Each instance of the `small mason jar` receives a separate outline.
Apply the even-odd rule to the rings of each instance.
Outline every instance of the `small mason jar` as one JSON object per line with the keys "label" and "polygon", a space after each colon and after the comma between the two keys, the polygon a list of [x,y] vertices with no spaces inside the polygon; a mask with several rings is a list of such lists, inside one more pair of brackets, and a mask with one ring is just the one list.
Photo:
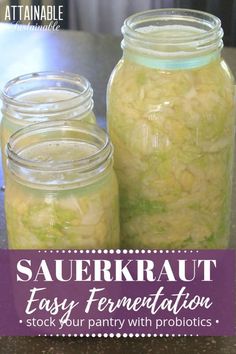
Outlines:
{"label": "small mason jar", "polygon": [[228,67],[221,56],[223,32],[219,18],[207,13],[183,9],[162,9],[135,14],[126,20],[122,29],[124,37],[122,42],[123,56],[112,73],[108,86],[108,127],[114,147],[114,164],[120,187],[121,226],[122,247],[141,248],[224,248],[228,246],[230,219],[230,208],[235,121],[234,100],[234,79]]}
{"label": "small mason jar", "polygon": [[[7,142],[10,136],[19,129],[24,127],[33,123],[52,120],[61,120],[73,119],[95,123],[96,121],[93,111],[93,91],[88,80],[82,76],[70,73],[60,72],[40,72],[24,75],[16,78],[8,82],[5,86],[2,93],[2,111],[1,134],[1,141],[3,155]],[[4,154],[3,161],[5,161]]]}
{"label": "small mason jar", "polygon": [[12,135],[6,149],[8,173],[6,175],[5,206],[9,246],[13,249],[64,249],[74,248],[85,249],[116,248],[119,244],[118,190],[116,177],[113,168],[113,149],[107,134],[101,129],[95,125],[74,120],[68,121],[60,121],[37,123],[22,129]]}

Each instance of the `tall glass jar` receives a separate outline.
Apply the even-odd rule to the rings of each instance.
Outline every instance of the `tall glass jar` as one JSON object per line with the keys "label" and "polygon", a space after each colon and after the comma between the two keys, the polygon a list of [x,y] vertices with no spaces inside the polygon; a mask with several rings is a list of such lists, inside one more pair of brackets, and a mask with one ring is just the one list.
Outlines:
{"label": "tall glass jar", "polygon": [[229,69],[221,56],[223,32],[219,18],[203,12],[179,9],[164,9],[135,14],[126,20],[122,29],[124,37],[122,42],[123,56],[112,73],[108,87],[108,127],[114,147],[115,166],[120,186],[121,220],[121,235],[123,247],[157,248],[227,248],[229,234],[233,152],[234,140],[234,81]]}
{"label": "tall glass jar", "polygon": [[93,111],[93,91],[88,80],[82,76],[70,73],[60,72],[41,72],[23,75],[8,82],[5,86],[2,93],[2,99],[3,103],[2,107],[1,142],[4,161],[4,150],[10,136],[19,129],[36,122],[63,119],[63,120],[74,119],[95,123],[96,121]]}
{"label": "tall glass jar", "polygon": [[70,120],[72,121],[43,122],[26,127],[13,134],[7,145],[7,164],[8,172],[6,176],[5,206],[9,247],[16,249],[61,249],[77,248],[81,249],[114,248],[119,246],[118,190],[116,177],[113,170],[113,150],[107,134],[101,129],[92,124]]}

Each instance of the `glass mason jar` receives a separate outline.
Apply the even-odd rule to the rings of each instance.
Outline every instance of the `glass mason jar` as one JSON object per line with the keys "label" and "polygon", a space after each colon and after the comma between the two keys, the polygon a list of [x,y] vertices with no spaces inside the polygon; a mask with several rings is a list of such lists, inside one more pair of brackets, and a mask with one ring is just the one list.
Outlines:
{"label": "glass mason jar", "polygon": [[70,73],[60,72],[41,72],[23,75],[8,82],[5,86],[2,93],[2,109],[1,138],[2,152],[5,161],[4,150],[10,136],[19,129],[31,124],[38,122],[61,119],[65,120],[70,119],[76,119],[94,123],[96,122],[95,116],[93,112],[93,91],[88,80],[82,76]]}
{"label": "glass mason jar", "polygon": [[101,129],[92,124],[72,120],[37,123],[22,129],[12,135],[6,148],[8,173],[6,175],[5,206],[9,247],[15,249],[62,249],[77,248],[81,249],[114,248],[118,247],[119,237],[118,202],[118,190],[116,177],[113,168],[113,149],[107,134]]}
{"label": "glass mason jar", "polygon": [[234,135],[234,81],[229,69],[221,56],[223,32],[219,18],[203,12],[179,9],[164,9],[135,14],[126,20],[122,29],[124,37],[122,42],[123,56],[112,73],[108,86],[108,127],[114,147],[114,161],[120,187],[121,219],[121,235],[123,247],[140,248],[225,248],[228,244],[230,217],[230,208]]}

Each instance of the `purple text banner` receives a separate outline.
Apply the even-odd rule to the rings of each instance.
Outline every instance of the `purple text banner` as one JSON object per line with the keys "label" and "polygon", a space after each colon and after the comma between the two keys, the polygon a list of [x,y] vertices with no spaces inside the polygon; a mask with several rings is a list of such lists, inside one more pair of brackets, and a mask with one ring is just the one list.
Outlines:
{"label": "purple text banner", "polygon": [[0,336],[103,336],[107,337],[136,336],[177,336],[181,335],[200,336],[226,336],[235,335],[235,252],[231,250],[187,250],[100,250],[82,251],[78,250],[16,251],[0,250]]}

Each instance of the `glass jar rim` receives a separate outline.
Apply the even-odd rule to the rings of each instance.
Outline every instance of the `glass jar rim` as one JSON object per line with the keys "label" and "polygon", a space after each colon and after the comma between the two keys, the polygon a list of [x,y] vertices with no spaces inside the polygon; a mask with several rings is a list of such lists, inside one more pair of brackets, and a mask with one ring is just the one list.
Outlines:
{"label": "glass jar rim", "polygon": [[[80,173],[92,171],[98,168],[113,156],[113,148],[108,135],[103,129],[94,124],[81,122],[77,120],[71,120],[65,121],[61,120],[59,121],[51,121],[32,124],[17,131],[11,136],[7,144],[5,153],[8,160],[14,164],[20,167],[40,172],[67,171],[75,170]],[[48,162],[31,160],[25,158],[19,155],[19,151],[16,151],[17,145],[29,137],[36,137],[46,133],[60,134],[62,131],[65,135],[65,131],[70,132],[83,134],[89,138],[96,138],[96,142],[101,145],[94,154],[74,160],[62,161],[56,162],[52,164]],[[39,143],[44,141],[39,139]],[[49,142],[48,137],[45,141]],[[79,141],[78,138],[73,140]],[[57,141],[61,141],[59,137]]]}
{"label": "glass jar rim", "polygon": [[[20,111],[25,112],[38,110],[40,106],[40,115],[44,111],[56,112],[61,110],[60,105],[64,106],[66,105],[72,108],[85,103],[91,99],[93,107],[92,95],[93,97],[93,91],[90,83],[85,77],[81,75],[63,71],[43,71],[41,72],[35,72],[27,74],[21,75],[8,81],[1,92],[1,98],[3,102],[14,107]],[[65,84],[71,83],[75,86],[76,90],[69,90],[77,94],[73,97],[71,97],[61,100],[55,100],[48,102],[33,102],[25,100],[18,100],[16,94],[14,95],[10,93],[11,90],[17,87],[17,85],[35,83],[45,82],[50,79],[52,82],[57,81],[64,82],[64,87],[61,83],[55,86],[66,90],[67,88]]]}
{"label": "glass jar rim", "polygon": [[[221,26],[221,22],[219,18],[206,12],[196,10],[180,8],[165,8],[163,9],[158,9],[141,12],[132,15],[125,20],[122,29],[122,31],[124,38],[122,42],[122,49],[130,47],[130,48],[136,50],[141,49],[148,51],[152,54],[159,50],[159,54],[163,52],[168,53],[173,47],[178,52],[183,52],[181,45],[185,46],[189,44],[189,52],[187,55],[192,54],[190,49],[198,48],[201,52],[208,51],[218,50],[222,49],[223,45],[222,39],[223,35],[223,31]],[[156,22],[160,21],[159,26],[175,25],[177,24],[199,29],[203,29],[203,31],[199,31],[194,33],[190,33],[184,37],[180,32],[179,36],[177,30],[174,37],[161,37],[153,34],[152,31],[140,31],[136,29],[149,26],[153,23],[154,27]],[[176,48],[179,44],[179,50]]]}

